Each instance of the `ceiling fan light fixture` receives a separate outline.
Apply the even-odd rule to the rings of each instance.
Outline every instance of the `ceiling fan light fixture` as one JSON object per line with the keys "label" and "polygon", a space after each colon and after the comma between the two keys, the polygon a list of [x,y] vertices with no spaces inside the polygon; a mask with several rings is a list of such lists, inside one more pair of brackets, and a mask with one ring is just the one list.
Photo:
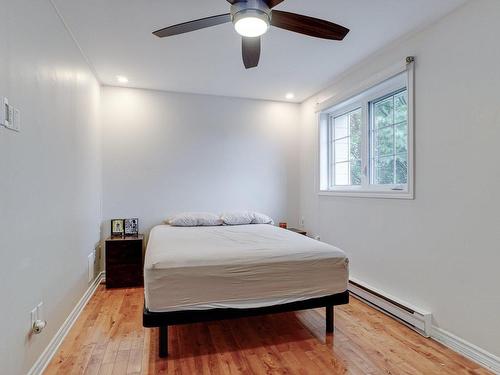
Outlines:
{"label": "ceiling fan light fixture", "polygon": [[264,34],[268,31],[270,22],[268,14],[262,11],[254,9],[250,9],[248,10],[244,10],[239,12],[234,15],[233,20],[234,25],[236,32],[242,36],[247,37],[256,37],[260,36]]}

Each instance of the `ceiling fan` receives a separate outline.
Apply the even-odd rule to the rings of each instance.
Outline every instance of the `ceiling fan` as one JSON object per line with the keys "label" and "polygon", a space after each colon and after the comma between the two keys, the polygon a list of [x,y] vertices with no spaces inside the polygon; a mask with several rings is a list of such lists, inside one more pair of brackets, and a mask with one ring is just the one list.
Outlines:
{"label": "ceiling fan", "polygon": [[271,9],[285,0],[226,0],[231,4],[229,13],[204,18],[174,25],[152,32],[159,37],[168,37],[230,22],[234,24],[235,29],[242,37],[242,55],[245,68],[249,69],[257,66],[260,58],[261,44],[261,36],[267,32],[270,25],[309,36],[333,40],[343,40],[349,31],[349,29],[331,22],[303,15]]}

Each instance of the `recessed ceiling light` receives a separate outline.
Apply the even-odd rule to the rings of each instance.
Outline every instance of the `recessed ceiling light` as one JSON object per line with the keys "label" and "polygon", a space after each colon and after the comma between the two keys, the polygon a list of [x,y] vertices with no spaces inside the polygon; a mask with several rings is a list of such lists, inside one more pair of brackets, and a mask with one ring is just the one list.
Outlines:
{"label": "recessed ceiling light", "polygon": [[124,76],[120,75],[116,76],[116,78],[119,83],[124,83],[122,84],[128,83],[128,78]]}
{"label": "recessed ceiling light", "polygon": [[288,101],[289,100],[294,99],[295,96],[294,93],[290,92],[286,94],[285,97]]}

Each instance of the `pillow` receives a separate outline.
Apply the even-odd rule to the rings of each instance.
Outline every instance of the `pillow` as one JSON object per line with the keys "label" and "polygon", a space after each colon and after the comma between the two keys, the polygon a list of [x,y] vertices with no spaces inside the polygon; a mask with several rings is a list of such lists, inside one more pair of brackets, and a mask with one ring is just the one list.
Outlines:
{"label": "pillow", "polygon": [[255,212],[254,214],[253,212],[253,219],[251,223],[254,224],[269,224],[273,225],[274,223],[274,221],[268,216],[264,214]]}
{"label": "pillow", "polygon": [[225,213],[221,214],[221,218],[224,224],[227,225],[238,225],[251,224],[253,219],[254,219],[254,215],[252,213],[248,212],[228,212],[230,213]]}
{"label": "pillow", "polygon": [[205,212],[191,212],[187,213],[183,213],[177,214],[171,217],[166,221],[168,225],[175,226],[187,226],[185,227],[194,226],[218,226],[223,224],[222,220],[216,215],[211,213]]}

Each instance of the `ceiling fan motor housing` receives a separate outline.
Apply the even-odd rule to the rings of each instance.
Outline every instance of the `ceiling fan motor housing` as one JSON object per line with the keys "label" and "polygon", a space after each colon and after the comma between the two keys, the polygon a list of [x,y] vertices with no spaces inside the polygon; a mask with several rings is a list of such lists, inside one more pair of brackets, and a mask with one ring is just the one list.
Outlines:
{"label": "ceiling fan motor housing", "polygon": [[271,10],[267,4],[262,0],[249,0],[237,2],[231,5],[230,11],[233,24],[236,23],[239,19],[250,16],[259,18],[263,19],[269,26],[271,19]]}

